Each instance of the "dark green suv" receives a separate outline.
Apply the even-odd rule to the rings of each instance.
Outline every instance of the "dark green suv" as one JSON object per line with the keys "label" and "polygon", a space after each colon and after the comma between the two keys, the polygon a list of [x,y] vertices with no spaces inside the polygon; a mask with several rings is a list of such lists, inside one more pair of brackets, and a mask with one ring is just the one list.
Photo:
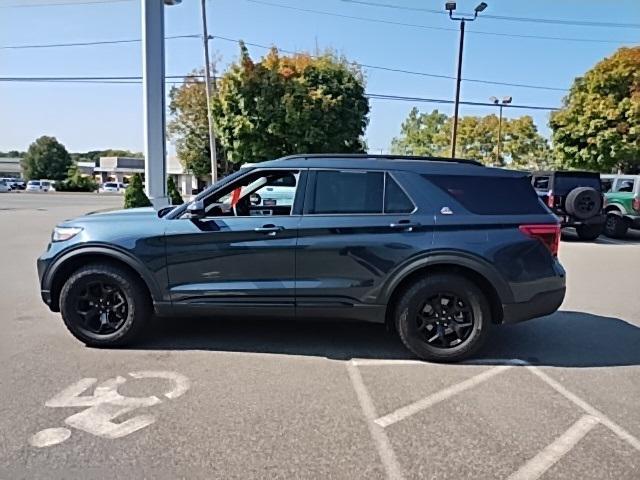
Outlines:
{"label": "dark green suv", "polygon": [[626,234],[629,228],[636,229],[640,229],[640,175],[627,175],[605,174],[601,176],[602,189],[605,195],[605,204],[604,208],[606,216],[606,221],[604,229],[605,235],[614,238],[623,238]]}

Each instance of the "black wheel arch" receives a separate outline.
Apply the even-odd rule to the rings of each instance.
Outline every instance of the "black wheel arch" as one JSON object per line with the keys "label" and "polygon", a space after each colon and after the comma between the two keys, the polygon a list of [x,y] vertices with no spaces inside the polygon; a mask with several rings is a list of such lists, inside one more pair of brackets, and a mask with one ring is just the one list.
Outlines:
{"label": "black wheel arch", "polygon": [[466,278],[476,284],[486,296],[491,309],[492,323],[501,324],[504,316],[503,304],[513,302],[513,295],[508,285],[489,263],[471,256],[448,253],[442,253],[415,260],[398,271],[385,286],[381,294],[382,302],[387,304],[386,321],[389,327],[393,328],[393,313],[401,293],[418,278],[439,273],[450,273],[459,275]]}
{"label": "black wheel arch", "polygon": [[77,269],[87,264],[103,262],[119,266],[127,270],[140,279],[143,286],[147,291],[151,299],[154,303],[162,300],[162,293],[154,278],[141,262],[124,252],[110,247],[86,247],[73,250],[62,255],[51,264],[43,277],[42,288],[51,292],[51,301],[50,308],[54,311],[59,311],[60,307],[59,302],[61,290],[65,280]]}

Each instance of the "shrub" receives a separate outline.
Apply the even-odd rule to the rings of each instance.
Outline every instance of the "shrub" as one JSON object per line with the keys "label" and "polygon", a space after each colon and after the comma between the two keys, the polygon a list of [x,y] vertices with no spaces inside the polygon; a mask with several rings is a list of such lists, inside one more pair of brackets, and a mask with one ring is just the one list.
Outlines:
{"label": "shrub", "polygon": [[169,198],[172,205],[180,205],[184,203],[181,195],[174,182],[172,177],[167,177],[167,193]]}
{"label": "shrub", "polygon": [[125,192],[124,201],[124,209],[130,208],[147,207],[152,205],[149,199],[146,195],[144,191],[142,180],[139,174],[135,174],[132,178],[130,183]]}

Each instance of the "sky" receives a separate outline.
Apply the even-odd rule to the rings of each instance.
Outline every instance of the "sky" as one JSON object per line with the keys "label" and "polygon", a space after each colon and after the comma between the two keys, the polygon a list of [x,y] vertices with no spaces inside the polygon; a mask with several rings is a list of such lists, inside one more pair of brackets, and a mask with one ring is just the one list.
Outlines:
{"label": "sky", "polygon": [[[135,40],[141,38],[141,0],[0,0],[0,151],[25,150],[39,135],[55,135],[71,152],[115,148],[141,151],[143,147],[142,85],[133,84],[6,82],[5,77],[141,76],[142,66],[141,42],[104,45],[39,48],[5,48],[19,46],[117,40]],[[640,44],[640,0],[535,0],[487,0],[489,6],[474,23],[467,23],[464,49],[463,78],[550,87],[554,90],[463,81],[460,99],[464,101],[488,102],[489,97],[513,96],[513,104],[558,107],[574,78],[620,47]],[[209,31],[211,35],[289,50],[316,52],[328,48],[362,64],[455,77],[460,25],[443,14],[411,9],[443,10],[444,1],[412,0],[207,0]],[[452,100],[455,92],[455,80],[364,68],[369,93]],[[451,115],[452,105],[383,100],[371,100],[370,122],[365,136],[371,153],[387,152],[393,137],[399,135],[401,123],[414,105],[426,112],[436,108]],[[203,65],[202,43],[199,38],[166,39],[166,75],[183,75]],[[165,9],[165,32],[166,36],[201,34],[200,0],[182,0],[182,4]],[[238,43],[216,37],[210,44],[221,72],[238,57]],[[488,15],[627,24],[636,26],[595,26],[516,21],[492,18]],[[531,114],[543,135],[548,136],[548,111],[505,109],[507,118]],[[495,107],[460,106],[460,115],[483,115],[496,112]],[[458,11],[471,12],[478,1],[458,0]],[[267,50],[249,45],[250,54],[257,59]],[[380,3],[408,8],[386,8]],[[564,40],[535,38],[529,36],[560,38]]]}

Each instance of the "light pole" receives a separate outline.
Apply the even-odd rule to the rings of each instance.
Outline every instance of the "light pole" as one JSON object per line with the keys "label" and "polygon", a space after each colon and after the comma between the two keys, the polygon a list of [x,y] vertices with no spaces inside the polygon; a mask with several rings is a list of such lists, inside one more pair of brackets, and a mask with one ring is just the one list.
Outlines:
{"label": "light pole", "polygon": [[509,104],[513,101],[511,96],[504,96],[501,101],[496,97],[493,96],[489,98],[491,102],[499,106],[499,119],[498,130],[497,149],[496,166],[501,164],[500,158],[501,146],[501,131],[502,117],[503,109],[504,105]]}
{"label": "light pole", "polygon": [[212,85],[211,80],[209,50],[208,42],[210,38],[207,29],[206,4],[206,0],[201,0],[201,8],[203,28],[203,38],[205,70],[205,88],[206,96],[207,114],[209,133],[210,155],[212,184],[217,181],[217,160],[216,143],[211,106],[211,95],[212,87],[215,92],[215,84]]}
{"label": "light pole", "polygon": [[166,193],[166,150],[165,127],[165,70],[164,47],[164,5],[178,5],[182,0],[141,0],[142,34],[144,139],[145,173],[146,193],[155,208],[159,208],[167,205],[168,201]]}
{"label": "light pole", "polygon": [[463,52],[465,25],[466,21],[473,21],[477,18],[478,14],[486,9],[488,5],[484,2],[482,2],[475,7],[473,16],[467,15],[462,15],[454,16],[453,13],[457,7],[456,2],[446,2],[445,8],[449,13],[449,19],[461,22],[460,23],[460,33],[457,68],[456,89],[454,108],[454,114],[451,143],[451,157],[454,158],[456,153],[456,144],[459,106],[461,79]]}

